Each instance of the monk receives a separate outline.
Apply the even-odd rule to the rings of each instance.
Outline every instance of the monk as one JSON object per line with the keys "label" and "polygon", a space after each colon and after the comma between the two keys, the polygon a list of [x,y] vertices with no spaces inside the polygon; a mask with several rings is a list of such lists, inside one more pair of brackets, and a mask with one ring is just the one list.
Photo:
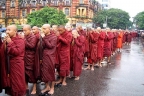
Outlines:
{"label": "monk", "polygon": [[129,30],[127,34],[127,35],[126,39],[127,37],[126,41],[127,45],[131,45],[130,44],[132,40],[132,34]]}
{"label": "monk", "polygon": [[[85,70],[89,69],[93,70],[91,71],[94,71],[94,66],[97,61],[97,48],[98,44],[96,43],[98,43],[99,33],[94,30],[91,30],[90,33],[89,40],[90,38],[89,43],[89,49],[90,47],[89,51],[90,50],[88,59],[89,63],[88,61],[88,66],[89,67],[85,68]],[[92,63],[92,67],[90,69],[90,66]]]}
{"label": "monk", "polygon": [[25,35],[25,59],[24,57],[25,63],[25,70],[26,82],[26,86],[28,90],[28,82],[31,83],[35,84],[33,86],[33,88],[31,94],[36,94],[36,85],[37,79],[35,77],[34,72],[35,58],[35,49],[37,42],[36,36],[31,32],[31,27],[30,25],[26,25],[23,27],[23,31]]}
{"label": "monk", "polygon": [[106,34],[103,30],[102,32],[100,27],[98,27],[97,30],[98,33],[100,34],[98,40],[98,41],[97,45],[98,43],[97,48],[97,57],[98,63],[98,67],[102,67],[101,63],[103,59],[104,43],[104,41]]}
{"label": "monk", "polygon": [[104,40],[104,57],[107,57],[108,58],[107,61],[108,64],[111,64],[110,59],[111,59],[112,49],[112,41],[114,36],[113,35],[113,34],[109,28],[107,28],[106,31],[106,36]]}
{"label": "monk", "polygon": [[23,39],[17,35],[17,29],[16,25],[11,25],[7,27],[7,31],[6,32],[7,36],[4,38],[4,42],[2,46],[1,52],[1,56],[3,56],[2,63],[2,69],[1,71],[3,75],[2,82],[2,87],[5,88],[6,93],[7,93],[12,96],[24,96],[26,92],[25,78],[24,65],[24,60],[25,46],[24,39]]}
{"label": "monk", "polygon": [[118,34],[117,43],[117,48],[118,52],[121,52],[122,44],[122,39],[123,35],[122,30],[118,30]]}
{"label": "monk", "polygon": [[58,49],[59,64],[60,64],[59,68],[59,72],[60,78],[56,83],[56,84],[63,83],[61,84],[65,86],[66,84],[67,86],[66,80],[66,76],[68,76],[70,72],[70,46],[72,39],[72,34],[66,31],[65,27],[61,25],[62,26],[59,26],[58,30],[60,34],[58,37],[59,42],[58,47],[57,51]]}
{"label": "monk", "polygon": [[75,78],[75,80],[79,80],[82,69],[82,67],[84,59],[84,51],[85,51],[83,47],[85,47],[84,44],[85,40],[84,36],[81,35],[81,37],[78,33],[77,30],[73,30],[72,32],[73,38],[74,38],[72,43],[73,53],[72,52],[73,58],[71,58],[73,61],[73,74]]}
{"label": "monk", "polygon": [[34,75],[37,80],[38,80],[42,79],[40,77],[40,65],[42,62],[42,36],[41,36],[39,28],[36,26],[35,25],[32,29],[32,31],[36,38],[37,44],[36,43],[35,54],[35,58],[34,71]]}
{"label": "monk", "polygon": [[[52,95],[54,93],[55,77],[55,62],[56,56],[55,52],[56,53],[57,37],[56,35],[51,33],[50,30],[50,25],[48,24],[44,24],[42,27],[43,31],[45,35],[45,37],[43,37],[43,56],[41,68],[41,78],[44,83],[45,81],[46,86],[44,90],[41,91],[42,94],[48,91],[50,91],[47,93]],[[48,84],[51,83],[51,86]]]}
{"label": "monk", "polygon": [[123,36],[122,43],[125,44],[126,42],[126,31],[123,32]]}

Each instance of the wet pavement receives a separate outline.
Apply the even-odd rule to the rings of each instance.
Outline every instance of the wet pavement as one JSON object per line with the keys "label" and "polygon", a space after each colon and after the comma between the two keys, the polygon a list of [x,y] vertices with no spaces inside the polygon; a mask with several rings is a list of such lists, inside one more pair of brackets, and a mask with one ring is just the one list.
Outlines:
{"label": "wet pavement", "polygon": [[[111,65],[108,65],[104,64],[104,67],[100,68],[95,68],[95,71],[86,70],[82,72],[82,74],[79,81],[75,81],[72,79],[67,79],[68,85],[65,87],[55,88],[55,92],[53,96],[144,96],[144,44],[141,39],[134,39],[131,44],[130,46],[125,45],[122,50],[122,53],[118,53],[113,57]],[[44,87],[44,85],[37,85],[39,91],[37,92],[39,93],[41,89],[45,88]],[[8,96],[3,94],[5,92],[3,92],[0,96]],[[30,89],[32,85],[30,83],[29,85]],[[30,95],[33,96],[39,96],[37,95]]]}

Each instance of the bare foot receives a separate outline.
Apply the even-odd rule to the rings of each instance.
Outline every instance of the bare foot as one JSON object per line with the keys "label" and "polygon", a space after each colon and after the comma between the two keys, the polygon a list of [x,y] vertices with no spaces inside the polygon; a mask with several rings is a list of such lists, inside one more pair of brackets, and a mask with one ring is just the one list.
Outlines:
{"label": "bare foot", "polygon": [[41,93],[45,93],[46,91],[50,91],[50,87],[49,87],[45,88],[45,89],[41,91]]}
{"label": "bare foot", "polygon": [[36,94],[36,90],[34,90],[30,93],[33,95]]}
{"label": "bare foot", "polygon": [[93,68],[92,66],[91,71],[94,71],[94,67]]}
{"label": "bare foot", "polygon": [[54,89],[51,88],[49,92],[48,93],[48,94],[53,95],[54,93]]}
{"label": "bare foot", "polygon": [[62,85],[65,86],[68,84],[66,82],[62,82]]}
{"label": "bare foot", "polygon": [[63,82],[60,80],[56,81],[55,84],[58,84]]}
{"label": "bare foot", "polygon": [[90,67],[86,67],[88,68],[84,68],[84,70],[90,70]]}
{"label": "bare foot", "polygon": [[77,78],[76,76],[74,80],[79,80],[79,76]]}
{"label": "bare foot", "polygon": [[99,66],[100,67],[102,67],[101,63]]}

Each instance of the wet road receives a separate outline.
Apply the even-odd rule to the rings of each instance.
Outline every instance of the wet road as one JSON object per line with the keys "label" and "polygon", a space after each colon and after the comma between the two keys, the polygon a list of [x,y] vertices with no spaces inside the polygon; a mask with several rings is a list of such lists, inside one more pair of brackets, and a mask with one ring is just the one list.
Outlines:
{"label": "wet road", "polygon": [[[144,43],[141,42],[141,40],[136,39],[134,40],[133,40],[130,46],[124,46],[122,52],[117,54],[113,57],[112,64],[110,65],[104,65],[104,67],[100,68],[95,68],[95,71],[86,70],[82,72],[82,74],[79,81],[74,81],[73,79],[69,79],[67,80],[68,84],[66,87],[56,88],[55,89],[55,94],[52,96],[144,96]],[[45,87],[42,84],[40,88],[38,84],[38,88],[42,89]],[[6,96],[8,95],[0,94],[0,96]],[[38,96],[36,95],[30,95],[33,96]],[[31,84],[28,85],[31,87]]]}

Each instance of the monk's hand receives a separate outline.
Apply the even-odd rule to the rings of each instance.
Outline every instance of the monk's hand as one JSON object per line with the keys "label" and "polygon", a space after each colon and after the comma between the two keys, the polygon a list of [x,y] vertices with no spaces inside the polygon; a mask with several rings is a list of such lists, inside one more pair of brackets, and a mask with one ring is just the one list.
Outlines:
{"label": "monk's hand", "polygon": [[42,39],[45,35],[43,34],[41,34]]}
{"label": "monk's hand", "polygon": [[57,37],[58,36],[61,34],[58,32],[55,33]]}
{"label": "monk's hand", "polygon": [[9,36],[6,40],[7,43],[10,43],[12,41],[10,37]]}
{"label": "monk's hand", "polygon": [[42,64],[42,60],[40,60],[40,64]]}

